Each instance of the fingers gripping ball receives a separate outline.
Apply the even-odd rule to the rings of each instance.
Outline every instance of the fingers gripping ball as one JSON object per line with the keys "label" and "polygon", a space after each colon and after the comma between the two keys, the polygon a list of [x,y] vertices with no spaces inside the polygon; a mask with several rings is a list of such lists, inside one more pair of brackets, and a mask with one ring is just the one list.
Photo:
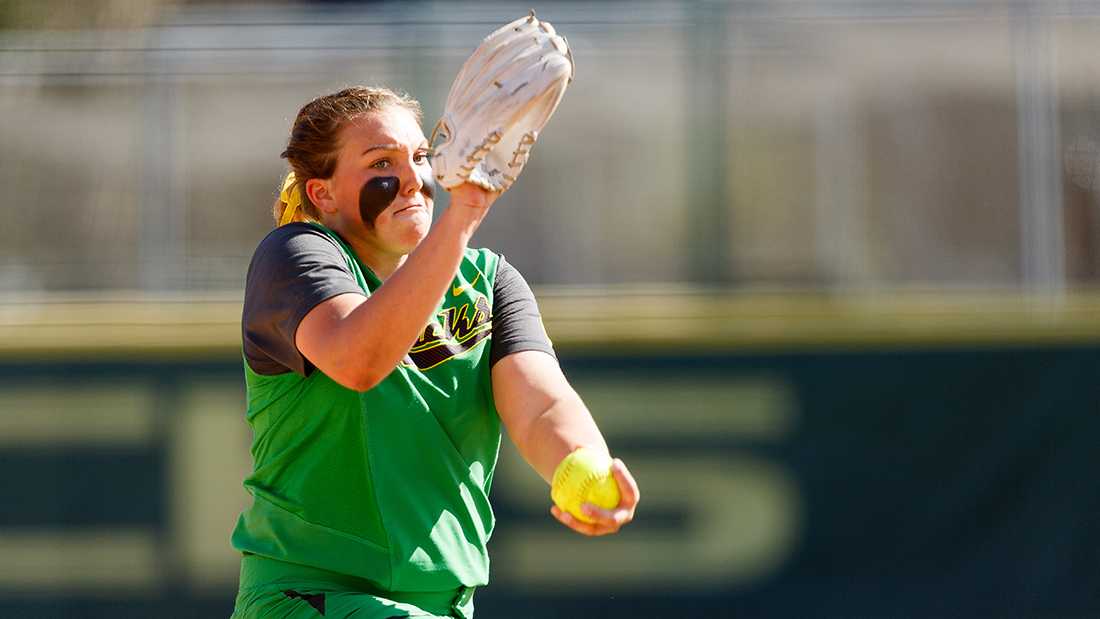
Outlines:
{"label": "fingers gripping ball", "polygon": [[618,506],[621,498],[617,482],[611,471],[612,460],[606,454],[587,448],[579,448],[563,459],[554,472],[551,484],[551,498],[557,506],[579,520],[590,523],[595,521],[580,510],[583,503],[590,503],[604,509],[612,509]]}

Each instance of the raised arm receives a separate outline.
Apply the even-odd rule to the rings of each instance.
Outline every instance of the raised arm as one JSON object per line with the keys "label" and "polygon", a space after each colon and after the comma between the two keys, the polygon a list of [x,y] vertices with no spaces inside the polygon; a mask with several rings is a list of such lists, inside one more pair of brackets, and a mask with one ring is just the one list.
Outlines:
{"label": "raised arm", "polygon": [[317,305],[301,321],[295,335],[295,345],[312,364],[341,385],[360,391],[369,390],[390,374],[412,346],[427,324],[454,277],[468,243],[497,195],[470,185],[462,185],[452,190],[452,203],[401,267],[369,298],[358,294],[341,294]]}

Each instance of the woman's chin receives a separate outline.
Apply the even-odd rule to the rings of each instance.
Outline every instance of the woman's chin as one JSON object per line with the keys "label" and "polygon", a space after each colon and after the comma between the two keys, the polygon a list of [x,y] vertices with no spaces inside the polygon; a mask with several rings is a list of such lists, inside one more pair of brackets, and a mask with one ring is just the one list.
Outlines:
{"label": "woman's chin", "polygon": [[418,246],[428,234],[430,227],[430,221],[423,224],[417,224],[409,227],[401,237],[401,244],[407,249],[406,253],[410,252]]}

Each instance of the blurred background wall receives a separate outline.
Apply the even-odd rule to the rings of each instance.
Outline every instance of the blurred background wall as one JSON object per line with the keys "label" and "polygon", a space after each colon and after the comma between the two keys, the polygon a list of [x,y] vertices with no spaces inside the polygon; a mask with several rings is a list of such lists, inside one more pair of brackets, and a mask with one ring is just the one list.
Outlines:
{"label": "blurred background wall", "polygon": [[[1100,2],[1048,0],[920,2],[898,0],[562,2],[532,6],[572,43],[578,74],[518,184],[499,202],[475,240],[507,256],[534,284],[564,368],[644,488],[637,522],[613,540],[580,540],[546,517],[547,491],[512,451],[505,451],[494,493],[500,522],[492,544],[494,582],[478,596],[481,617],[864,616],[1088,616],[1100,614],[1100,490],[1096,488],[1100,335]],[[246,2],[2,0],[0,15],[0,327],[0,617],[228,617],[238,566],[227,537],[247,497],[240,483],[250,466],[240,366],[239,317],[243,276],[255,245],[271,229],[270,206],[285,169],[280,153],[296,110],[309,99],[352,83],[386,84],[421,99],[430,130],[458,67],[484,34],[533,7],[515,2]]]}

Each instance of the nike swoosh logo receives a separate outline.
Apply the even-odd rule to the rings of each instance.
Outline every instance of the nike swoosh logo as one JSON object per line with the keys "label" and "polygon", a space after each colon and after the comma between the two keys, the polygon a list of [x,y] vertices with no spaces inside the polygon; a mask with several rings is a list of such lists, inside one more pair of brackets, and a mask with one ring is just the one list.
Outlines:
{"label": "nike swoosh logo", "polygon": [[452,296],[459,296],[467,287],[471,287],[477,282],[480,277],[480,272],[475,277],[469,284],[456,286],[452,287]]}

